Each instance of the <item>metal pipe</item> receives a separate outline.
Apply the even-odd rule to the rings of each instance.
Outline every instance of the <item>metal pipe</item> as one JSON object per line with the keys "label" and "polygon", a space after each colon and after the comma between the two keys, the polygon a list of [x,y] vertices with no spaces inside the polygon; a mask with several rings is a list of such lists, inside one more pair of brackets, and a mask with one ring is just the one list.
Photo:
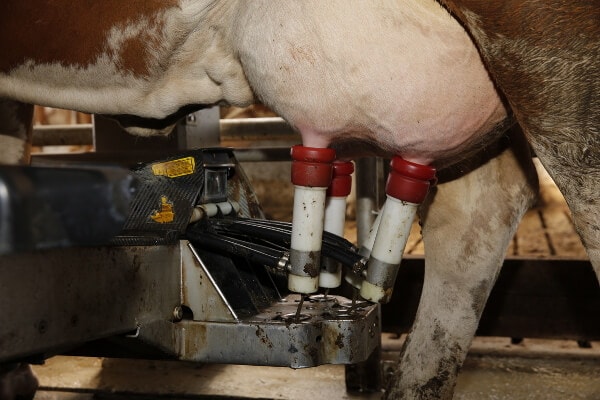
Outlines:
{"label": "metal pipe", "polygon": [[248,140],[263,139],[274,136],[296,136],[300,138],[299,134],[284,120],[278,117],[271,117],[267,118],[252,118],[230,119],[220,119],[220,135],[222,139],[235,139]]}

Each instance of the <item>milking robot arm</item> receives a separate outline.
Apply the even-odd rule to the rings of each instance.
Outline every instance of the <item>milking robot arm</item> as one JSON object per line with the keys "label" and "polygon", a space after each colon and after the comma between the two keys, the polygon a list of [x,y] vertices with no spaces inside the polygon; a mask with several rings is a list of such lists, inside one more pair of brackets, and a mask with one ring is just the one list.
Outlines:
{"label": "milking robot arm", "polygon": [[[121,185],[132,189],[130,201],[122,204],[126,211],[118,231],[107,246],[68,247],[1,255],[0,260],[0,337],[9,338],[0,349],[0,363],[43,357],[99,339],[110,338],[111,343],[122,342],[120,349],[143,349],[142,352],[192,361],[282,366],[298,368],[328,363],[357,363],[368,359],[380,342],[380,310],[378,305],[352,301],[334,294],[306,296],[290,293],[287,287],[287,253],[291,229],[289,224],[265,220],[256,198],[240,166],[229,149],[205,149],[189,151],[167,159],[136,165],[122,176]],[[324,254],[348,266],[362,259],[353,245],[332,234],[324,234]],[[96,354],[98,347],[87,346],[83,353]],[[298,303],[306,306],[299,312]]]}

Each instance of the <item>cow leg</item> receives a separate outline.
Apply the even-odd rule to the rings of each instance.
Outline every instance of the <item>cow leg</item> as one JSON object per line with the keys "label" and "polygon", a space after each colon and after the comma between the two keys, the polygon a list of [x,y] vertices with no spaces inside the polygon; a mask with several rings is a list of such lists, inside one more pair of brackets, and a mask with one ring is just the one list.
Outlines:
{"label": "cow leg", "polygon": [[0,365],[0,400],[10,400],[17,399],[22,400],[29,399],[33,399],[38,386],[38,380],[34,375],[29,364],[23,363],[18,363],[16,364]]}
{"label": "cow leg", "polygon": [[[538,2],[507,0],[500,3],[469,0],[445,0],[450,9],[461,19],[471,33],[494,80],[504,94],[539,158],[563,194],[570,208],[575,226],[582,239],[597,275],[600,281],[600,198],[598,194],[600,185],[600,84],[599,8],[595,2],[576,1],[572,2],[552,1],[542,8]],[[569,21],[568,25],[556,21]]]}
{"label": "cow leg", "polygon": [[[598,279],[600,283],[600,139],[596,134],[596,142],[589,154],[585,154],[588,150],[585,146],[579,147],[572,142],[565,142],[557,147],[567,154],[556,157],[554,153],[556,149],[537,146],[534,147],[538,156],[564,196],[571,212],[574,225],[582,240]],[[587,155],[589,158],[589,166],[582,165]],[[568,160],[571,155],[575,159]]]}
{"label": "cow leg", "polygon": [[459,370],[465,358],[475,332],[486,301],[499,272],[509,243],[522,216],[532,203],[537,192],[537,176],[522,136],[519,143],[460,178],[438,185],[433,197],[424,208],[423,233],[425,248],[425,273],[423,290],[415,321],[403,348],[397,369],[388,386],[386,399],[451,399]]}
{"label": "cow leg", "polygon": [[29,164],[32,127],[33,106],[28,104],[0,98],[0,164]]}

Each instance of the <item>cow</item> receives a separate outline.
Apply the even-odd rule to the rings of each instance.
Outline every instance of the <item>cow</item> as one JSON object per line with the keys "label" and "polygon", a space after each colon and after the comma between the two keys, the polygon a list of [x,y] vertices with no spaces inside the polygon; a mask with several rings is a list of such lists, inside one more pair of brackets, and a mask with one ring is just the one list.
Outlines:
{"label": "cow", "polygon": [[510,0],[492,4],[469,0],[448,1],[446,5],[468,30],[479,50],[486,65],[537,155],[565,197],[573,216],[573,220],[582,239],[598,276],[600,272],[600,199],[598,195],[600,184],[600,10],[598,2],[581,0],[572,2],[553,1],[542,4]]}
{"label": "cow", "polygon": [[[492,143],[506,119],[505,111],[519,123],[537,155],[558,184],[566,198],[596,274],[600,277],[600,136],[598,132],[600,121],[600,8],[593,2],[503,2],[449,1],[444,3],[451,15],[434,2],[393,1],[367,5],[330,2],[316,9],[313,3],[298,2],[272,11],[266,2],[253,2],[241,12],[255,22],[266,21],[257,33],[242,28],[240,56],[247,76],[257,96],[300,130],[304,144],[320,147],[351,137],[372,142],[375,137],[377,149],[399,154],[417,163],[433,163],[440,168],[449,167],[486,143]],[[389,399],[451,398],[457,374],[496,276],[510,235],[536,185],[528,162],[514,149],[456,181],[441,185],[425,210],[423,232],[426,249],[426,276],[418,314],[403,350],[396,375],[392,378],[386,394]],[[479,66],[481,61],[503,101],[491,93],[482,70],[463,70],[462,65]],[[476,187],[488,189],[484,176],[493,177],[494,189],[480,195],[488,201],[476,201]],[[450,55],[437,46],[460,46],[458,58],[443,59]],[[411,39],[400,46],[393,36],[406,28]],[[463,100],[481,101],[478,105],[464,108],[449,93]],[[483,60],[470,60],[468,49],[476,50]],[[394,21],[396,7],[408,12]],[[461,241],[444,241],[461,231]],[[436,112],[446,123],[435,124]],[[476,239],[477,232],[485,232],[486,238]],[[301,15],[308,20],[290,18],[289,15]],[[290,43],[279,47],[272,44],[278,41]],[[482,96],[479,100],[469,96],[474,92]],[[418,132],[418,140],[410,140],[413,132]],[[332,23],[343,20],[344,28]],[[395,80],[402,76],[415,80]],[[378,8],[382,16],[369,8]],[[260,68],[247,68],[256,63]]]}
{"label": "cow", "polygon": [[[342,155],[364,155],[367,149],[382,155],[399,155],[408,160],[464,174],[461,178],[441,183],[421,210],[426,253],[426,276],[420,308],[399,363],[399,371],[387,391],[388,398],[451,398],[458,369],[466,354],[484,304],[497,275],[509,238],[536,190],[526,144],[517,138],[503,144],[505,130],[516,119],[536,152],[565,195],[595,270],[600,275],[600,233],[597,191],[600,186],[598,118],[599,9],[592,1],[506,2],[495,3],[422,0],[332,1],[147,0],[87,2],[6,0],[0,4],[0,94],[4,100],[0,108],[18,110],[10,118],[0,112],[3,133],[10,134],[12,161],[27,161],[26,141],[30,103],[114,116],[134,135],[163,134],[181,114],[206,104],[246,105],[259,100],[274,110],[299,131],[304,145],[314,147],[338,146]],[[446,239],[457,237],[456,232],[463,232],[462,242]]]}
{"label": "cow", "polygon": [[[536,154],[554,179],[568,203],[574,224],[583,241],[596,274],[600,280],[600,134],[600,9],[596,1],[551,2],[519,1],[485,2],[469,0],[442,0],[444,4],[468,31],[479,50],[486,66]],[[385,397],[389,399],[451,399],[457,373],[455,369],[464,353],[461,347],[465,344],[456,334],[461,332],[461,327],[447,328],[458,321],[435,324],[427,314],[432,311],[439,317],[445,301],[434,300],[436,287],[427,269],[424,290],[412,334],[405,344],[398,367],[399,372],[390,382]],[[424,333],[420,320],[430,329],[429,335]],[[436,348],[437,353],[423,353],[425,348]],[[424,230],[424,240],[427,247],[427,230]],[[480,296],[490,291],[486,289],[479,291]],[[443,232],[435,226],[437,236]]]}

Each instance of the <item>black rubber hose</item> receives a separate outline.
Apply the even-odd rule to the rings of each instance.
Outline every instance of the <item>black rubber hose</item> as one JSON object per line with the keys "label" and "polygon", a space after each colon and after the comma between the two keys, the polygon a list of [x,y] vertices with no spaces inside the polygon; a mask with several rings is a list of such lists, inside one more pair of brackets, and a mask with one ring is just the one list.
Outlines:
{"label": "black rubber hose", "polygon": [[[287,223],[276,222],[271,224],[272,221],[263,222],[267,220],[243,220],[238,223],[238,220],[218,219],[208,220],[212,228],[216,231],[224,235],[238,234],[270,241],[283,244],[289,246],[291,239],[291,225]],[[358,249],[351,243],[346,240],[328,232],[324,232],[324,238],[322,248],[322,255],[336,260],[346,266],[352,267],[363,258],[358,253]],[[257,223],[254,221],[262,221]]]}
{"label": "black rubber hose", "polygon": [[237,233],[245,236],[261,238],[262,239],[271,241],[289,246],[291,239],[291,230],[289,231],[276,227],[272,227],[242,223],[243,224],[231,223],[221,223],[220,220],[215,219],[214,221],[210,221],[212,226],[217,232],[231,234]]}
{"label": "black rubber hose", "polygon": [[[237,218],[235,220],[231,219],[216,219],[209,221],[214,228],[220,227],[228,231],[234,231],[243,234],[259,235],[260,237],[274,241],[282,241],[289,245],[291,238],[291,223],[285,222],[266,220]],[[323,232],[323,244],[329,244],[353,252],[358,252],[358,248],[344,238],[329,232]],[[279,236],[284,233],[286,236]]]}
{"label": "black rubber hose", "polygon": [[339,262],[348,267],[352,268],[355,264],[363,259],[363,256],[362,256],[356,252],[352,252],[330,245],[324,243],[321,252],[323,256],[331,258]]}
{"label": "black rubber hose", "polygon": [[283,255],[283,251],[279,251],[268,247],[221,235],[207,231],[188,230],[186,236],[194,245],[204,249],[220,252],[246,259],[250,262],[265,265],[273,268],[277,268]]}

